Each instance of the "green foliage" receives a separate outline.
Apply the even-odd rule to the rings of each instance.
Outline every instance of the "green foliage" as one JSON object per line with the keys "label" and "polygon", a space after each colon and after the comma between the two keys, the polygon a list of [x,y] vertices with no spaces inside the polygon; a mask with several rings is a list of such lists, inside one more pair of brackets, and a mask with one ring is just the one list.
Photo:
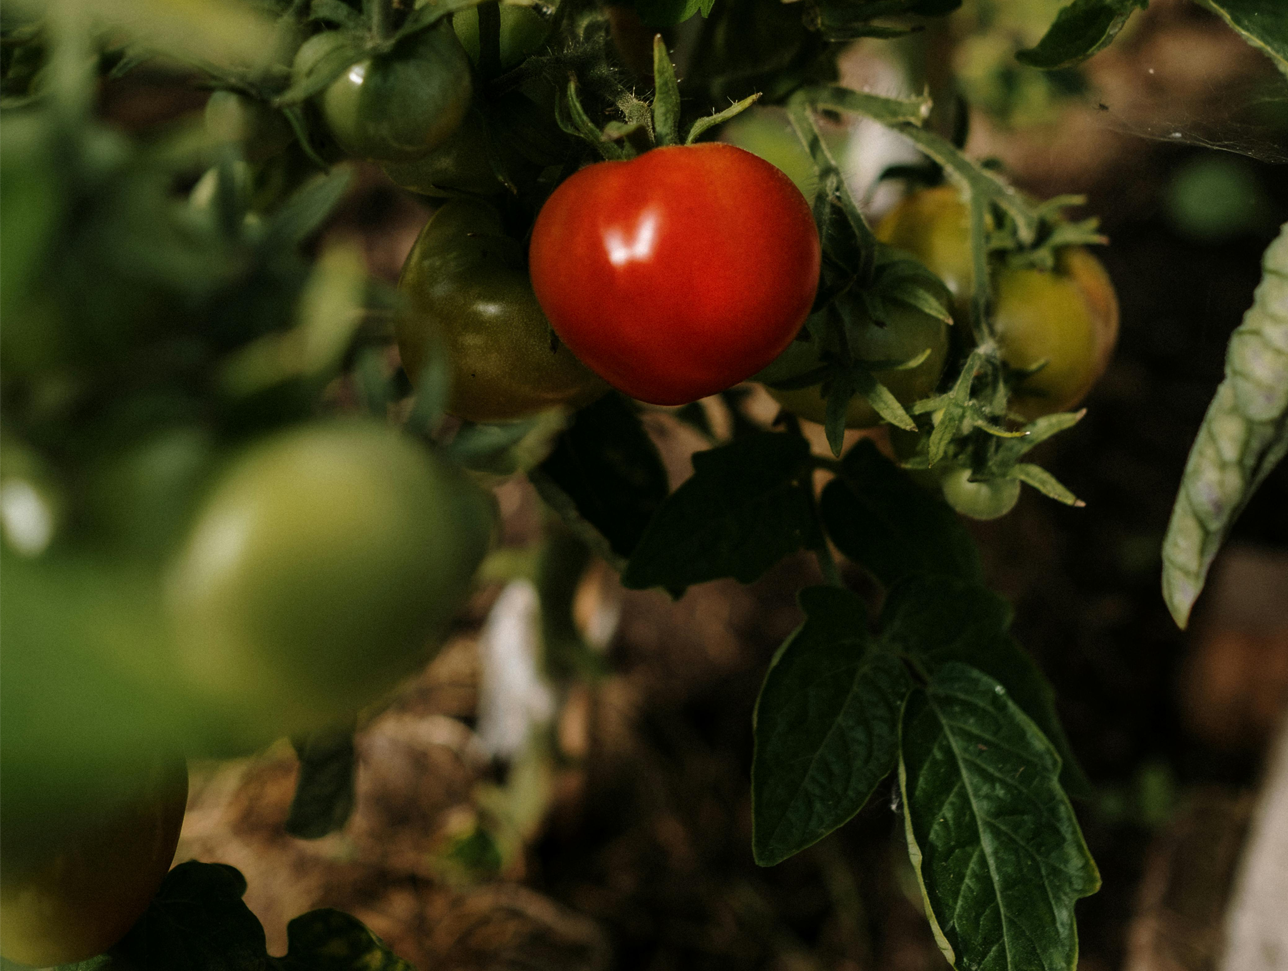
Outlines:
{"label": "green foliage", "polygon": [[908,844],[940,947],[955,966],[975,969],[1075,969],[1078,949],[1072,904],[1099,888],[1099,876],[1078,830],[1075,816],[1057,780],[1061,761],[1052,747],[996,681],[964,664],[947,664],[908,697],[901,720],[899,774]]}
{"label": "green foliage", "polygon": [[1265,53],[1282,73],[1288,76],[1288,8],[1277,0],[1198,0],[1202,4],[1215,12],[1251,45]]}
{"label": "green foliage", "polygon": [[566,519],[573,531],[600,554],[623,565],[637,547],[651,518],[667,495],[669,488],[665,468],[635,409],[621,395],[611,393],[575,414],[570,427],[561,434],[548,458],[528,474],[545,501]]}
{"label": "green foliage", "polygon": [[1146,7],[1149,0],[1074,0],[1068,6],[1062,9],[1048,32],[1035,47],[1018,52],[1017,59],[1026,65],[1049,70],[1066,67],[1079,63],[1106,47],[1122,29],[1133,12]]}
{"label": "green foliage", "polygon": [[1184,628],[1214,558],[1234,522],[1262,481],[1288,453],[1288,224],[1263,255],[1263,278],[1254,295],[1254,302],[1231,337],[1226,357],[1226,375],[1207,411],[1187,461],[1184,475],[1163,545],[1163,594],[1174,619]]}
{"label": "green foliage", "polygon": [[[228,865],[190,862],[177,865],[167,876],[147,912],[121,942],[104,955],[71,965],[60,966],[54,971],[412,971],[411,965],[395,956],[382,941],[351,916],[329,909],[315,910],[293,919],[287,926],[288,950],[283,957],[268,956],[264,929],[242,899],[247,884],[239,871]],[[16,971],[17,966],[4,961],[4,971]]]}
{"label": "green foliage", "polygon": [[822,541],[813,507],[811,469],[807,442],[796,435],[760,432],[693,456],[694,475],[665,499],[647,526],[621,577],[626,587],[641,589],[660,585],[676,594],[689,585],[730,576],[749,584],[785,555],[803,548],[817,549]]}

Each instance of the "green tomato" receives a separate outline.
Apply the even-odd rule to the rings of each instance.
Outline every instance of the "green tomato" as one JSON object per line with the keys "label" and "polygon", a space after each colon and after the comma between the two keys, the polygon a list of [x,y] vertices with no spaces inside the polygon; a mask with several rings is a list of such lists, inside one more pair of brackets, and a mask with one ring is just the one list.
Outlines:
{"label": "green tomato", "polygon": [[0,951],[6,959],[40,967],[81,961],[99,954],[116,944],[144,913],[170,867],[180,833],[187,797],[188,779],[185,761],[172,755],[121,762],[111,788],[78,787],[75,799],[38,812],[17,813],[1,802],[4,868],[0,883]]}
{"label": "green tomato", "polygon": [[1009,366],[1023,371],[1042,365],[1013,388],[1010,409],[1029,421],[1043,415],[1069,410],[1083,399],[1107,367],[1117,336],[1119,315],[1116,294],[1100,262],[1083,248],[1070,248],[1060,252],[1054,272],[1030,268],[1004,268],[996,274],[994,327],[1001,356]]}
{"label": "green tomato", "polygon": [[299,427],[265,438],[231,463],[213,488],[166,577],[167,604],[174,640],[173,672],[180,692],[229,731],[224,749],[253,748],[272,738],[309,731],[347,716],[374,700],[430,657],[469,590],[472,576],[487,550],[494,518],[492,501],[457,469],[397,430],[367,420],[332,420]]}
{"label": "green tomato", "polygon": [[[500,66],[503,71],[513,68],[541,47],[550,32],[549,21],[532,7],[503,3],[499,5],[500,21]],[[478,7],[471,7],[453,13],[452,26],[472,64],[478,66],[480,53],[479,16]]]}
{"label": "green tomato", "polygon": [[[472,113],[467,116],[456,133],[437,149],[415,161],[386,163],[381,167],[397,186],[425,195],[447,198],[463,193],[479,195],[495,195],[505,187],[495,175],[487,149],[487,134],[481,119]],[[503,153],[504,161],[509,162],[513,153],[506,151],[506,145],[498,145],[497,150]]]}
{"label": "green tomato", "polygon": [[[928,357],[913,368],[877,370],[873,374],[894,396],[905,407],[932,394],[943,372],[948,352],[948,323],[903,304],[893,304],[888,322],[882,328],[860,311],[858,327],[851,330],[851,351],[858,359],[873,361],[909,361],[928,351]],[[822,424],[826,419],[826,400],[819,384],[803,388],[787,390],[768,387],[771,396],[786,410],[802,418]],[[846,426],[850,428],[869,428],[881,423],[882,419],[862,395],[854,395],[847,408]],[[817,352],[812,352],[813,361],[796,360],[796,374],[811,369],[817,362]],[[789,351],[799,359],[803,353],[811,356],[810,345],[797,341]]]}
{"label": "green tomato", "polygon": [[[473,93],[469,62],[454,32],[444,23],[399,41],[388,53],[374,55],[351,65],[317,97],[328,129],[339,146],[351,156],[379,161],[411,161],[422,157],[446,142],[465,119]],[[301,45],[292,68],[297,79],[307,76],[314,67],[338,49],[352,42],[338,30],[317,34]]]}
{"label": "green tomato", "polygon": [[940,483],[945,498],[951,506],[961,514],[980,520],[989,520],[1001,517],[1010,511],[1018,500],[1021,484],[1017,479],[1001,478],[975,481],[969,468],[958,467],[949,470],[941,476]]}
{"label": "green tomato", "polygon": [[970,239],[970,213],[953,187],[945,185],[914,192],[902,199],[877,225],[874,233],[878,239],[915,257],[943,280],[953,297],[954,316],[961,321],[968,320],[974,276]]}
{"label": "green tomato", "polygon": [[406,297],[406,311],[397,319],[396,330],[404,367],[414,382],[437,349],[446,352],[452,365],[452,388],[448,411],[469,420],[485,422],[516,420],[553,406],[580,407],[606,392],[608,386],[556,339],[534,295],[519,242],[505,234],[499,214],[486,203],[456,199],[442,206],[421,232],[404,265],[399,285]]}

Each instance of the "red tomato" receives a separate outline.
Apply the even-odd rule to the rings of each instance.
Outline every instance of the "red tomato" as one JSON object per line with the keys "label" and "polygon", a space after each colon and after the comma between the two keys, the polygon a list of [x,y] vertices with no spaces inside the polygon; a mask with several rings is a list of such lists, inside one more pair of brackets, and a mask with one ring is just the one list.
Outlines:
{"label": "red tomato", "polygon": [[759,157],[728,144],[709,143],[692,146],[657,148],[631,160],[599,163],[579,171],[555,189],[536,219],[530,249],[530,272],[537,299],[557,334],[579,359],[616,387],[638,399],[657,404],[683,404],[725,389],[761,370],[790,343],[809,312],[817,288],[821,257],[819,240],[808,203],[786,175]]}

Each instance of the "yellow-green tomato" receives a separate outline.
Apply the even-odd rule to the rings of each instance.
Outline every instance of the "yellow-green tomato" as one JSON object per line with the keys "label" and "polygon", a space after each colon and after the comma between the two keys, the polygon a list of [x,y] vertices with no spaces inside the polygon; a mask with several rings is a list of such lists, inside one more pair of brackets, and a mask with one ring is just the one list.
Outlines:
{"label": "yellow-green tomato", "polygon": [[[464,120],[473,94],[469,61],[450,26],[441,24],[399,41],[390,51],[353,63],[317,96],[328,129],[339,146],[351,156],[379,161],[410,161],[422,157],[446,142]],[[304,43],[296,55],[293,71],[297,79],[305,77],[317,64],[351,41],[336,30],[317,34]]]}
{"label": "yellow-green tomato", "polygon": [[[876,370],[873,375],[905,407],[933,393],[945,366],[948,350],[948,323],[910,307],[896,303],[885,326],[879,326],[864,316],[862,326],[851,331],[851,351],[861,360],[903,362],[928,354],[922,362],[911,368]],[[826,420],[826,401],[818,384],[804,388],[787,390],[768,387],[770,394],[783,408],[802,418],[821,423]],[[883,421],[863,395],[855,395],[850,401],[846,416],[846,426],[850,428],[869,428]]]}
{"label": "yellow-green tomato", "polygon": [[[550,26],[546,18],[531,7],[514,4],[501,3],[499,7],[500,21],[500,66],[502,70],[508,70],[516,66],[528,56],[539,49],[549,34]],[[453,13],[452,25],[471,62],[478,66],[480,53],[479,14],[477,7],[470,7]]]}
{"label": "yellow-green tomato", "polygon": [[447,353],[453,378],[448,412],[473,421],[490,422],[517,420],[553,406],[581,407],[603,394],[608,386],[556,339],[535,297],[518,241],[505,234],[498,212],[483,202],[459,199],[442,205],[422,231],[405,262],[399,284],[406,298],[406,308],[397,320],[396,331],[404,369],[415,382],[433,353]]}
{"label": "yellow-green tomato", "polygon": [[0,951],[6,959],[37,967],[76,962],[98,955],[117,943],[143,914],[171,866],[185,810],[188,782],[184,760],[168,756],[123,764],[112,789],[119,790],[123,777],[128,777],[130,789],[125,798],[90,787],[79,788],[75,804],[61,803],[48,813],[4,813],[0,838],[3,842],[3,869],[0,873]]}
{"label": "yellow-green tomato", "polygon": [[971,469],[959,467],[950,469],[941,476],[940,483],[945,498],[956,511],[969,517],[981,520],[990,520],[1003,516],[1015,506],[1022,486],[1017,479],[1005,478],[974,480]]}
{"label": "yellow-green tomato", "polygon": [[1021,371],[1042,366],[1015,386],[1011,398],[1011,410],[1030,421],[1043,415],[1068,410],[1080,402],[1103,373],[1117,339],[1118,305],[1112,286],[1100,262],[1081,247],[1060,251],[1054,272],[1031,268],[1004,268],[996,274],[994,326],[1001,357],[1008,365]]}
{"label": "yellow-green tomato", "polygon": [[472,576],[488,548],[494,519],[493,500],[455,467],[399,431],[368,420],[349,419],[311,423],[263,439],[230,464],[214,486],[168,574],[166,594],[176,647],[175,679],[197,708],[231,729],[226,748],[255,747],[275,737],[312,730],[345,717],[374,700],[428,659],[468,592]]}
{"label": "yellow-green tomato", "polygon": [[878,239],[915,257],[943,280],[952,295],[955,314],[959,320],[968,320],[970,299],[974,276],[970,239],[970,221],[969,210],[953,187],[944,185],[913,192],[900,201],[877,225],[875,233]]}

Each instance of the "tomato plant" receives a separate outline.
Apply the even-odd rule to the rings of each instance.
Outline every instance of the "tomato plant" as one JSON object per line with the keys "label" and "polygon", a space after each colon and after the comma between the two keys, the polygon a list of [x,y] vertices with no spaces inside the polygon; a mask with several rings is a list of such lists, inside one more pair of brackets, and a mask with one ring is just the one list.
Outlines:
{"label": "tomato plant", "polygon": [[526,417],[543,408],[561,405],[578,406],[589,402],[607,390],[601,379],[586,367],[555,337],[536,299],[524,264],[521,244],[505,234],[498,213],[484,203],[460,200],[446,203],[425,226],[405,263],[399,285],[408,299],[407,310],[398,319],[397,334],[404,367],[414,380],[437,348],[447,353],[452,371],[448,412],[475,421],[507,421]]}
{"label": "tomato plant", "polygon": [[37,967],[81,961],[103,952],[120,940],[145,910],[172,863],[186,804],[189,778],[184,760],[168,756],[119,767],[120,776],[110,792],[82,786],[73,805],[61,804],[41,815],[7,816],[3,830],[4,871],[0,881],[0,946],[6,959]]}
{"label": "tomato plant", "polygon": [[[908,306],[895,304],[883,326],[864,314],[851,333],[849,349],[857,359],[877,364],[872,375],[905,407],[931,395],[937,385],[947,360],[949,344],[948,324],[943,320]],[[826,419],[826,401],[819,383],[801,388],[777,388],[769,385],[769,392],[781,406],[795,415],[822,424]],[[869,428],[883,420],[865,397],[856,394],[846,408],[845,426],[851,428]]]}
{"label": "tomato plant", "polygon": [[[502,3],[499,7],[499,68],[504,71],[514,67],[542,46],[550,31],[548,20],[533,7]],[[452,14],[452,26],[471,62],[477,66],[480,60],[479,11],[477,7],[470,7]]]}
{"label": "tomato plant", "polygon": [[475,568],[488,548],[493,516],[489,500],[453,468],[392,430],[364,421],[311,424],[264,439],[230,464],[200,510],[167,579],[168,608],[174,628],[179,689],[228,727],[233,746],[324,726],[366,704],[425,659],[463,599]]}
{"label": "tomato plant", "polygon": [[[472,95],[469,62],[452,29],[442,24],[399,41],[388,53],[374,55],[351,65],[317,97],[328,129],[340,147],[351,156],[380,161],[411,161],[422,157],[444,143],[458,128],[467,114]],[[346,40],[336,32],[322,32],[308,39],[296,54],[293,71],[300,78]]]}
{"label": "tomato plant", "polygon": [[533,289],[554,330],[579,358],[613,385],[640,400],[658,404],[682,404],[728,388],[764,367],[788,345],[807,316],[817,287],[820,262],[819,238],[804,197],[781,171],[748,152],[727,144],[656,148],[632,160],[603,162],[583,169],[561,184],[545,203],[533,229],[530,256]]}

